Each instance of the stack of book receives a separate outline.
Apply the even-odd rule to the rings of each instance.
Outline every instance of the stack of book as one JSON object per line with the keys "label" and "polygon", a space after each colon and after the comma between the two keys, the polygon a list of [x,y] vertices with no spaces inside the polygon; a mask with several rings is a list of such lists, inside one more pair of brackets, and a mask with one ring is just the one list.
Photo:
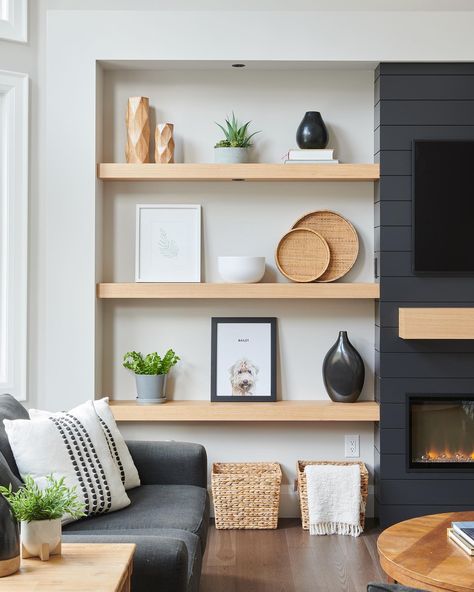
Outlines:
{"label": "stack of book", "polygon": [[336,164],[340,161],[334,158],[334,149],[292,149],[284,157],[285,164]]}
{"label": "stack of book", "polygon": [[448,528],[448,536],[456,545],[470,556],[474,556],[474,522],[471,522],[451,522],[451,528]]}

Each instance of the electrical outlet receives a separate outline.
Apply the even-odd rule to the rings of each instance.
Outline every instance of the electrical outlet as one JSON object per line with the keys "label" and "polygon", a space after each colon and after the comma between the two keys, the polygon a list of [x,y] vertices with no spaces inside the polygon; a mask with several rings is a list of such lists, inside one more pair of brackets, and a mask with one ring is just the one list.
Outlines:
{"label": "electrical outlet", "polygon": [[345,435],[345,458],[360,458],[360,452],[359,447],[360,439],[359,435]]}

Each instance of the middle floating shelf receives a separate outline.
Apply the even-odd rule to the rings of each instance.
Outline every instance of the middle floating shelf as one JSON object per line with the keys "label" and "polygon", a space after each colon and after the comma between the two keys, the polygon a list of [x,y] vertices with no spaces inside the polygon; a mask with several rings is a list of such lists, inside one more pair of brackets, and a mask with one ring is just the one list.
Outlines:
{"label": "middle floating shelf", "polygon": [[97,288],[97,298],[102,299],[378,299],[380,295],[380,288],[378,283],[268,283],[242,284],[211,283],[98,283]]}

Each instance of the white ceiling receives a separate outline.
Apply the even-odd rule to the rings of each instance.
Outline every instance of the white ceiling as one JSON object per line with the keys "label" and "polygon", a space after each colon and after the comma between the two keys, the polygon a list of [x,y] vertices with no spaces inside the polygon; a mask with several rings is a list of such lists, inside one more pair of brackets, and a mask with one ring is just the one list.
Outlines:
{"label": "white ceiling", "polygon": [[211,10],[222,11],[308,11],[313,10],[336,11],[474,11],[474,0],[293,0],[289,2],[285,0],[47,0],[48,9],[59,10],[138,10],[207,11]]}

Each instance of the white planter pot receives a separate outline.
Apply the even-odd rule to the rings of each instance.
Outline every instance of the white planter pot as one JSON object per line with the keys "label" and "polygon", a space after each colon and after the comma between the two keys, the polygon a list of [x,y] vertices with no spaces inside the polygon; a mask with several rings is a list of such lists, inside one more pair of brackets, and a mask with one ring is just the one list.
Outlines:
{"label": "white planter pot", "polygon": [[219,163],[226,164],[245,163],[249,161],[249,148],[227,147],[215,147],[214,150],[215,163]]}
{"label": "white planter pot", "polygon": [[57,554],[61,554],[61,519],[47,520],[25,522],[21,521],[21,532],[22,558],[34,557],[39,556],[43,561],[48,560],[50,555]]}

